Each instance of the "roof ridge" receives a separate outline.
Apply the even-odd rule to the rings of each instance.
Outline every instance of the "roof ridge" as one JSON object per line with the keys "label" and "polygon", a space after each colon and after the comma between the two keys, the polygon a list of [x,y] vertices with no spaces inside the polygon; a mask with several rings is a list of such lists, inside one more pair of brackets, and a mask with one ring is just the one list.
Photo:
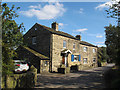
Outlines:
{"label": "roof ridge", "polygon": [[83,44],[91,46],[98,47],[88,42],[84,41],[80,41],[80,44]]}
{"label": "roof ridge", "polygon": [[52,30],[55,30],[51,28],[44,25],[42,25],[38,23],[37,22],[38,25],[48,28]]}
{"label": "roof ridge", "polygon": [[[61,31],[56,31],[53,29],[44,25],[42,25],[38,23],[37,24],[41,26],[47,30],[53,33],[67,37],[77,40],[79,40],[77,38],[68,33]],[[88,42],[84,41],[80,41],[80,44],[84,44],[85,45],[97,47],[97,46],[94,45]]]}
{"label": "roof ridge", "polygon": [[53,29],[44,25],[42,25],[38,23],[36,23],[44,28],[45,26],[46,30],[51,29],[49,31],[53,33],[60,34],[58,35],[63,35],[68,37],[73,38],[77,40],[75,37],[68,33],[61,31],[56,31]]}

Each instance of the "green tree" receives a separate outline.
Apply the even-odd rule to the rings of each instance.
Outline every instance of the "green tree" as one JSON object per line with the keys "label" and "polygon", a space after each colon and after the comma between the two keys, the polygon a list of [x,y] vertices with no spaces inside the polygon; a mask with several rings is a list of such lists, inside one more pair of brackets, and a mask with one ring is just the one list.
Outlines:
{"label": "green tree", "polygon": [[14,5],[13,4],[11,8],[8,7],[6,3],[5,3],[1,5],[2,9],[1,15],[2,19],[2,72],[3,76],[5,74],[11,74],[13,69],[14,69],[14,66],[12,62],[13,56],[14,58],[17,54],[15,53],[15,49],[20,45],[22,45],[23,41],[23,35],[22,33],[24,29],[23,23],[19,25],[16,23],[15,18],[19,16],[17,15],[16,11],[21,8],[17,7],[16,10]]}
{"label": "green tree", "polygon": [[109,62],[109,56],[108,56],[106,51],[106,47],[99,47],[98,50],[98,61],[99,63],[104,62]]}
{"label": "green tree", "polygon": [[108,17],[118,19],[118,15],[120,15],[120,13],[118,13],[118,11],[119,7],[118,9],[119,2],[116,1],[118,0],[112,0],[114,3],[111,5],[107,4],[105,5],[110,7],[109,8],[108,10],[104,10],[107,12],[108,16],[106,17],[110,18]]}
{"label": "green tree", "polygon": [[117,64],[115,65],[120,65],[120,27],[116,26],[118,27],[110,25],[108,27],[104,27],[106,28],[105,33],[106,31],[106,39],[105,43],[107,46],[107,53],[109,56],[111,61],[115,62]]}

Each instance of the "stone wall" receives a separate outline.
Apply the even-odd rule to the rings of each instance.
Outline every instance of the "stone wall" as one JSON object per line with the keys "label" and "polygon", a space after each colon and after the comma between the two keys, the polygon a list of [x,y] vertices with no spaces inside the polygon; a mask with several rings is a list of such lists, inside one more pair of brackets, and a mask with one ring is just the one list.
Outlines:
{"label": "stone wall", "polygon": [[[50,37],[51,33],[47,30],[46,30],[42,27],[37,24],[35,24],[24,36],[24,43],[25,43],[34,50],[48,57],[50,57]],[[32,37],[36,37],[36,44],[32,44]],[[37,28],[37,30],[34,29]]]}
{"label": "stone wall", "polygon": [[5,89],[10,88],[33,88],[37,82],[37,71],[32,65],[31,69],[32,70],[27,72],[27,73],[20,74],[16,74],[10,75],[2,76],[2,83],[1,88]]}
{"label": "stone wall", "polygon": [[48,73],[49,71],[49,60],[41,60],[40,65],[41,66],[40,69],[40,73]]}
{"label": "stone wall", "polygon": [[[79,70],[84,69],[84,67],[87,68],[93,67],[97,66],[97,49],[98,48],[90,46],[79,44],[80,42],[81,41],[77,40],[66,37],[54,34],[52,34],[52,43],[53,41],[52,46],[52,71],[55,71],[56,72],[58,67],[61,65],[62,61],[61,51],[65,50],[63,49],[67,49],[71,50],[73,55],[81,55],[81,60],[79,61],[71,61],[71,54],[68,55],[68,62],[69,66],[68,67],[74,66],[77,65],[79,66]],[[87,58],[88,59],[88,63],[87,64],[83,64],[83,58]],[[66,48],[63,48],[63,40],[65,40],[67,44]],[[83,47],[87,47],[88,48],[87,52],[85,52],[83,51]],[[94,64],[93,62],[93,58],[96,58],[96,62]],[[75,42],[75,50],[73,50],[73,45]],[[93,54],[93,48],[95,48],[96,50],[95,54],[94,52]]]}
{"label": "stone wall", "polygon": [[[72,51],[72,54],[78,54],[78,56],[80,51],[79,50],[79,45],[80,41],[66,37],[54,34],[52,34],[53,42],[52,46],[53,44],[52,49],[52,71],[57,71],[57,69],[60,65],[62,62],[61,50],[62,52],[64,49],[68,49]],[[67,44],[66,47],[67,48],[63,48],[63,40],[65,40]],[[71,64],[71,54],[69,58],[67,59],[69,59],[68,62],[70,66]],[[75,43],[75,50],[73,50],[73,43]]]}
{"label": "stone wall", "polygon": [[[90,66],[90,68],[93,64],[93,66],[97,66],[97,47],[88,46],[84,45],[80,45],[80,50],[81,60],[81,64],[85,66]],[[88,60],[88,61],[85,65],[83,62],[83,58],[87,58]],[[87,47],[87,52],[84,52],[83,48],[86,47]],[[93,62],[93,58],[96,58],[96,62],[94,64]],[[96,49],[96,52],[94,53],[93,54],[93,49]]]}

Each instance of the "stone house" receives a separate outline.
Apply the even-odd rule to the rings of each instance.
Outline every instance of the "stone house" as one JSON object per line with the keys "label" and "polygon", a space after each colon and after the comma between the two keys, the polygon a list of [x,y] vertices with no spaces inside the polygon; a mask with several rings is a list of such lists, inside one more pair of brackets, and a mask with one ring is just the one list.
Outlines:
{"label": "stone house", "polygon": [[[75,37],[69,34],[58,30],[58,24],[55,22],[53,22],[51,26],[51,28],[47,27],[43,25],[41,25],[37,23],[25,34],[23,38],[24,38],[24,43],[28,44],[27,45],[27,47],[45,57],[46,58],[42,58],[39,62],[39,57],[38,60],[32,60],[34,61],[38,61],[39,63],[37,63],[38,69],[41,73],[41,67],[44,66],[45,63],[42,63],[40,64],[40,61],[48,61],[49,64],[46,64],[46,67],[43,67],[42,70],[42,72],[44,68],[44,71],[55,72],[59,71],[62,69],[69,72],[71,70],[69,69],[74,69],[75,67],[79,70],[85,69],[87,67],[93,67],[97,66],[97,46],[95,46],[87,42],[83,41],[81,41],[81,37],[82,36],[78,35]],[[22,53],[21,50],[22,49],[19,49],[19,53]],[[23,55],[20,55],[21,58],[21,56],[23,57]],[[31,57],[28,59],[32,59]],[[25,55],[24,59],[26,56],[25,54],[24,57]],[[27,59],[29,56],[28,54],[28,56]],[[47,70],[46,68],[47,66]]]}

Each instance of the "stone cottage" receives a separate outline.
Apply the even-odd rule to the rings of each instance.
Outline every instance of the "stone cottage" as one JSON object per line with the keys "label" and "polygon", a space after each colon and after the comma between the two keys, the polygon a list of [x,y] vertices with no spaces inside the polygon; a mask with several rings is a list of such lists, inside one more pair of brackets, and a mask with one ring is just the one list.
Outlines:
{"label": "stone cottage", "polygon": [[[82,36],[78,35],[75,37],[69,34],[58,30],[58,23],[54,22],[53,22],[51,26],[51,28],[47,27],[43,25],[41,25],[37,23],[29,30],[28,31],[24,36],[24,43],[27,44],[27,48],[29,48],[35,52],[39,54],[39,57],[39,58],[32,60],[35,62],[40,62],[38,63],[37,64],[38,67],[37,67],[40,72],[43,71],[49,70],[49,72],[55,72],[63,70],[69,72],[71,68],[71,70],[76,69],[80,70],[91,67],[96,67],[97,65],[97,46],[96,46],[84,41],[81,41],[81,37]],[[25,55],[25,52],[24,55],[21,55],[19,56],[22,57],[24,56],[24,58],[27,56],[27,58],[32,59],[29,55]],[[43,65],[44,63],[40,63],[41,61],[46,62],[46,65],[47,66]],[[19,49],[19,53],[23,54],[21,51],[21,49]],[[42,56],[44,57],[40,58]],[[42,69],[42,70],[40,69],[41,67]],[[34,55],[36,56],[35,53]],[[43,66],[45,67],[42,67]]]}

